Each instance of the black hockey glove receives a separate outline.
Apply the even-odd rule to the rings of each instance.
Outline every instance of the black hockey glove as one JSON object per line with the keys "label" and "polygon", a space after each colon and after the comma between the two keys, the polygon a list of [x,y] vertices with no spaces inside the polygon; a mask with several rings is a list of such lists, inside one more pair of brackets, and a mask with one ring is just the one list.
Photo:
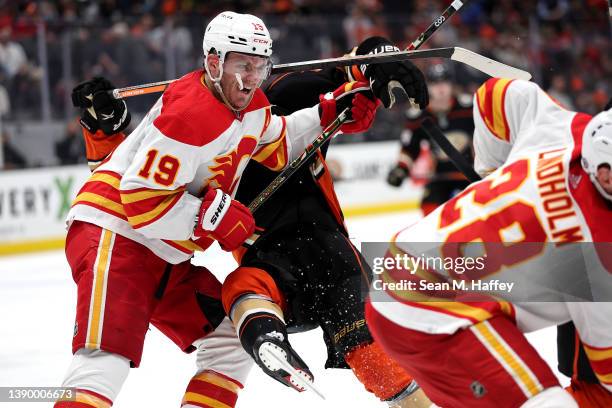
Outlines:
{"label": "black hockey glove", "polygon": [[396,88],[401,85],[408,97],[413,99],[415,103],[419,105],[420,109],[424,109],[429,104],[429,97],[427,87],[424,76],[420,70],[409,61],[402,61],[383,64],[370,64],[365,71],[366,76],[370,82],[370,85],[373,92],[382,102],[386,108],[391,108],[396,101],[401,100],[403,92],[398,93],[401,89]]}
{"label": "black hockey glove", "polygon": [[397,164],[396,166],[392,168],[388,174],[387,179],[388,184],[394,187],[398,187],[402,184],[403,180],[409,176],[409,169],[405,165],[401,164]]}
{"label": "black hockey glove", "polygon": [[92,80],[84,82],[76,86],[72,92],[72,97],[73,105],[82,109],[80,121],[81,125],[93,134],[100,128],[107,135],[119,133],[129,125],[131,118],[124,100],[115,99],[106,92],[115,87],[106,79],[101,77],[94,77]]}
{"label": "black hockey glove", "polygon": [[[410,98],[423,109],[428,105],[429,97],[425,78],[421,71],[409,61],[401,61],[382,64],[361,65],[359,69],[365,77],[370,82],[370,86],[375,96],[382,101],[383,105],[387,108],[391,107],[397,102]],[[355,51],[355,55],[377,54],[389,52],[401,51],[389,41],[382,37],[370,37],[362,42]],[[355,72],[354,68],[348,72]]]}

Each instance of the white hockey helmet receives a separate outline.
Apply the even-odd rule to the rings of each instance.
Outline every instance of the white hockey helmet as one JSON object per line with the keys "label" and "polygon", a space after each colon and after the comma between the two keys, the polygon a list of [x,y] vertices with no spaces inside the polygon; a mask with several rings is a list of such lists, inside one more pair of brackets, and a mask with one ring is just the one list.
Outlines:
{"label": "white hockey helmet", "polygon": [[262,20],[255,16],[248,14],[240,14],[233,12],[225,11],[213,18],[206,28],[203,40],[203,49],[205,57],[213,51],[219,56],[222,64],[228,52],[235,52],[265,57],[270,57],[272,54],[272,40],[267,28]]}
{"label": "white hockey helmet", "polygon": [[606,192],[597,180],[597,175],[598,169],[602,166],[607,166],[612,169],[612,109],[600,113],[593,117],[584,130],[582,138],[582,147],[581,152],[582,158],[581,163],[584,170],[588,173],[591,180],[599,192],[607,199],[612,201],[612,194]]}

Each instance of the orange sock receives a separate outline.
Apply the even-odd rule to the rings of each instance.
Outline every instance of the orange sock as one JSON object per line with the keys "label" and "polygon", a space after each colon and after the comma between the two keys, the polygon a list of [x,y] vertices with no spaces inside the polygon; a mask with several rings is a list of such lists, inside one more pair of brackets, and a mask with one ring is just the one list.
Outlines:
{"label": "orange sock", "polygon": [[238,392],[243,386],[229,378],[213,371],[205,371],[192,378],[187,387],[181,406],[187,405],[207,408],[210,407],[234,407],[238,397]]}
{"label": "orange sock", "polygon": [[54,408],[110,408],[112,405],[112,401],[101,395],[92,391],[87,390],[77,389],[76,391],[76,395],[69,399],[59,400],[54,404]]}
{"label": "orange sock", "polygon": [[612,407],[612,393],[599,384],[588,383],[584,381],[576,380],[572,379],[570,386],[566,387],[566,390],[574,397],[580,408],[595,408]]}
{"label": "orange sock", "polygon": [[387,356],[375,341],[369,344],[360,346],[352,350],[345,355],[345,360],[352,369],[357,378],[365,387],[368,391],[373,393],[382,401],[390,399],[402,392],[414,379],[401,367],[393,360]]}

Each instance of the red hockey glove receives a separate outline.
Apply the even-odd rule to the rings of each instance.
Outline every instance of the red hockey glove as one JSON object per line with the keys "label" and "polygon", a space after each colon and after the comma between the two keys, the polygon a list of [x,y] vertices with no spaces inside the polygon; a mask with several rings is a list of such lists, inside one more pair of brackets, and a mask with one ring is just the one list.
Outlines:
{"label": "red hockey glove", "polygon": [[372,124],[375,116],[376,110],[380,105],[380,101],[375,98],[372,93],[367,82],[347,82],[334,91],[320,96],[319,110],[320,112],[320,122],[322,127],[327,127],[345,108],[350,107],[350,119],[339,129],[344,133],[357,133],[366,131]]}
{"label": "red hockey glove", "polygon": [[226,251],[231,251],[237,249],[246,239],[252,235],[255,229],[255,221],[250,211],[241,203],[231,198],[230,196],[219,189],[210,189],[206,193],[203,199],[198,216],[196,226],[194,230],[194,236],[199,238],[203,236],[208,235],[218,241],[222,249]]}

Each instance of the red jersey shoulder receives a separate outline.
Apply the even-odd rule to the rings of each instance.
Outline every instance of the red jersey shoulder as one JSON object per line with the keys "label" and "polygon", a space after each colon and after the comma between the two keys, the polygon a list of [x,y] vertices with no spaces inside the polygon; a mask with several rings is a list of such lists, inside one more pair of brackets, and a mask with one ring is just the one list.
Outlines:
{"label": "red jersey shoulder", "polygon": [[165,136],[183,143],[195,146],[202,146],[212,141],[229,128],[235,118],[234,114],[221,102],[215,98],[211,91],[203,84],[203,71],[194,71],[173,82],[164,93],[162,97],[162,106],[160,115],[154,120],[154,124]]}

